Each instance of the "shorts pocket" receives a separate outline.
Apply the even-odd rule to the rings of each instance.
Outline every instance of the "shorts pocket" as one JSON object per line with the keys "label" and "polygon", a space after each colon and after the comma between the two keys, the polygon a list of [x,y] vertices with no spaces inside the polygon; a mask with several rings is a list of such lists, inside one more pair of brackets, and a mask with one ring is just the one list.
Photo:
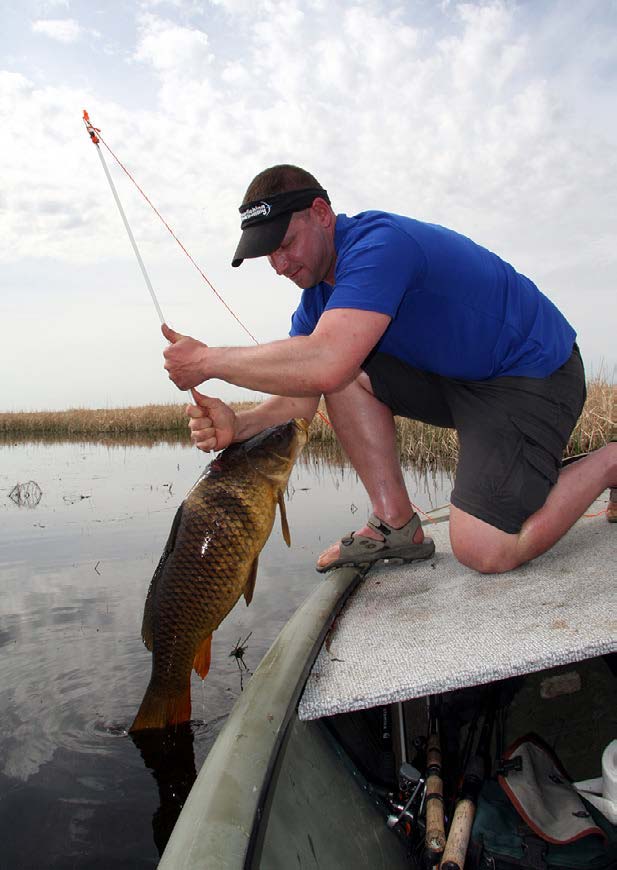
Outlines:
{"label": "shorts pocket", "polygon": [[522,436],[522,448],[524,457],[537,471],[543,475],[553,484],[556,482],[559,472],[560,462],[549,449],[538,442],[535,427],[530,426],[526,421],[519,418],[511,418],[512,423]]}
{"label": "shorts pocket", "polygon": [[540,508],[544,503],[552,487],[556,482],[559,475],[559,463],[551,452],[540,444],[532,437],[528,427],[519,419],[512,419],[513,424],[522,436],[521,445],[522,454],[526,470],[521,481],[520,502],[524,512],[530,515]]}

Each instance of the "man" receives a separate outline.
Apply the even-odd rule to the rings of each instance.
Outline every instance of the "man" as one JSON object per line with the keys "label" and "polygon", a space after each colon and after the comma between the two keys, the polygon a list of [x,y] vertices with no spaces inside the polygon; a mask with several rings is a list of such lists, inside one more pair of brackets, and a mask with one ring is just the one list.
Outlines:
{"label": "man", "polygon": [[455,486],[451,496],[450,535],[454,554],[464,564],[484,573],[508,571],[550,549],[606,487],[617,485],[617,443],[612,443],[560,471],[561,455],[585,401],[585,377],[572,326],[535,285],[496,255],[449,229],[382,212],[366,212],[351,218],[333,213],[327,193],[310,173],[288,164],[266,169],[251,182],[241,207],[242,235],[232,265],[239,266],[245,258],[267,257],[272,267],[304,291],[287,339],[254,347],[212,348],[163,326],[170,345],[164,352],[168,374],[181,389],[193,388],[211,377],[273,395],[254,409],[236,414],[219,400],[194,393],[197,404],[187,409],[193,441],[202,450],[217,450],[291,417],[312,418],[322,394],[334,429],[369,494],[374,512],[367,525],[327,549],[318,559],[318,570],[398,556],[406,561],[429,557],[435,548],[425,537],[405,488],[395,443],[394,413],[457,430],[460,447]]}

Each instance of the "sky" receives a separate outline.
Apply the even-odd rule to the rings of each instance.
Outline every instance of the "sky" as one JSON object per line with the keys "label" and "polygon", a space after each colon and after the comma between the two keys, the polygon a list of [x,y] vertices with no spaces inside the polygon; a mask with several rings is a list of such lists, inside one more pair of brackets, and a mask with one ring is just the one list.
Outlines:
{"label": "sky", "polygon": [[[449,226],[489,248],[537,283],[574,325],[589,375],[615,379],[617,323],[617,99],[617,0],[489,0],[485,3],[450,0],[126,0],[0,0],[0,317],[2,321],[0,411],[108,408],[186,400],[164,373],[159,322],[98,157],[81,117],[85,108],[107,144],[166,220],[225,302],[259,343],[284,337],[301,291],[259,259],[232,270],[230,262],[240,234],[238,208],[250,179],[267,166],[288,161],[308,168],[328,191],[337,213],[382,209]],[[238,346],[253,341],[202,278],[107,150],[101,147],[166,320],[176,329],[212,345]],[[204,389],[229,401],[256,397],[250,392],[213,380]]]}

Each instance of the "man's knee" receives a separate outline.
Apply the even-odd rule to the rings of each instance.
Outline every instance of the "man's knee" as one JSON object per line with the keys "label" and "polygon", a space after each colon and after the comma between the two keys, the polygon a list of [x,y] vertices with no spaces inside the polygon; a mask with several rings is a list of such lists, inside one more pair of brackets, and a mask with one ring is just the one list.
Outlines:
{"label": "man's knee", "polygon": [[482,573],[503,573],[514,569],[521,563],[518,553],[518,535],[506,533],[451,505],[450,524],[450,540],[453,553],[457,560],[467,567]]}
{"label": "man's knee", "polygon": [[503,552],[489,548],[485,549],[463,545],[459,546],[452,542],[453,554],[458,561],[465,566],[484,574],[494,574],[507,572],[517,567],[520,563],[511,552]]}
{"label": "man's knee", "polygon": [[360,373],[347,385],[335,391],[325,393],[324,396],[326,403],[335,402],[341,398],[345,399],[349,397],[353,397],[358,395],[358,391],[363,391],[373,396],[373,391],[369,377],[364,371],[360,371]]}

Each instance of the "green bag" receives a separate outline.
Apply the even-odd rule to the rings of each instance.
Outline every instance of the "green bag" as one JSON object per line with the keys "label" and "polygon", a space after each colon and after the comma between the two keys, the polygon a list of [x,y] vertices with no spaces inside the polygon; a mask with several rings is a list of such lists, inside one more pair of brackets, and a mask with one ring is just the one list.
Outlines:
{"label": "green bag", "polygon": [[595,823],[604,833],[605,837],[592,835],[568,844],[552,844],[539,837],[527,826],[497,782],[491,780],[484,783],[479,799],[471,835],[467,866],[477,870],[540,870],[617,870],[617,827],[612,825],[596,808],[584,801],[585,808]]}

